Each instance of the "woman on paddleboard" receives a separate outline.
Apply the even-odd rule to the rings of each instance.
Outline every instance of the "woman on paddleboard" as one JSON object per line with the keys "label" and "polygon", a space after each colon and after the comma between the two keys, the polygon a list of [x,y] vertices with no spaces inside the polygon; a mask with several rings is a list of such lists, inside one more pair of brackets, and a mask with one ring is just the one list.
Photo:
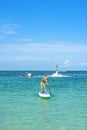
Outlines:
{"label": "woman on paddleboard", "polygon": [[46,78],[48,78],[46,74],[42,79],[42,81],[40,83],[40,91],[41,93],[43,88],[46,93],[46,88],[45,83],[49,84],[48,83],[48,79]]}

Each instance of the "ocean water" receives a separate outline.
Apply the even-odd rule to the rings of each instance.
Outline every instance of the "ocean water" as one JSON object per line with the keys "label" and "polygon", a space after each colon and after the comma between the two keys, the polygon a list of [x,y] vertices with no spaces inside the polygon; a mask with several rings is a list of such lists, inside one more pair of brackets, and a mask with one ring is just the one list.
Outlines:
{"label": "ocean water", "polygon": [[[52,130],[87,130],[87,71],[73,71],[61,72],[59,73],[63,76],[61,77],[52,77],[53,71],[30,71],[33,75],[33,77],[29,78],[23,77],[24,72],[26,71],[0,71],[0,130]],[[40,85],[41,78],[46,74],[48,75],[49,85],[50,83],[51,98],[47,99],[42,98],[38,95],[40,88],[39,83]],[[47,88],[48,92],[49,92],[48,86]]]}

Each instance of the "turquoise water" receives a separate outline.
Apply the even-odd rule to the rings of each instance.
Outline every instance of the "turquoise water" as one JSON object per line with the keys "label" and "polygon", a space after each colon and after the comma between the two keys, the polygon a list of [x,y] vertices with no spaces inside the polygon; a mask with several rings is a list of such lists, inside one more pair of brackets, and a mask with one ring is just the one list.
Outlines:
{"label": "turquoise water", "polygon": [[[53,72],[51,71],[31,71],[32,75],[34,76],[30,78],[26,78],[22,76],[25,72],[26,71],[0,71],[0,130],[36,130],[34,129],[41,130],[87,130],[87,72],[85,71],[79,72],[81,71],[75,72],[74,71],[68,72],[60,72],[62,75],[62,77],[52,77]],[[41,80],[41,79],[44,74],[48,74],[48,77],[50,86],[51,94],[51,98],[48,99],[44,99],[38,96],[39,88],[40,90],[39,84]]]}

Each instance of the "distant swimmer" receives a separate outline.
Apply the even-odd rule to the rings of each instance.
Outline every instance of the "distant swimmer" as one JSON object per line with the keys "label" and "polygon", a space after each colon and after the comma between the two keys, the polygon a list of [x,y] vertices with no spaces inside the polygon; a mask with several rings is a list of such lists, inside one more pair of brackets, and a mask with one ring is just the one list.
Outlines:
{"label": "distant swimmer", "polygon": [[40,83],[40,91],[41,93],[43,88],[46,93],[46,87],[45,83],[49,84],[48,83],[48,79],[46,78],[48,78],[46,74],[42,79],[42,81]]}

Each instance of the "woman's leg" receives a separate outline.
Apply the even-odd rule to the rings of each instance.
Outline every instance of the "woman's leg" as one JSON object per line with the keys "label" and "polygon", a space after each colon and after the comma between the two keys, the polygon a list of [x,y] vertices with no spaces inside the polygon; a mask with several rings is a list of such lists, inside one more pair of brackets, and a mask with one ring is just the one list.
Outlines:
{"label": "woman's leg", "polygon": [[46,87],[44,83],[43,86],[45,93],[46,91]]}
{"label": "woman's leg", "polygon": [[44,84],[40,83],[40,92],[42,92],[43,85]]}

